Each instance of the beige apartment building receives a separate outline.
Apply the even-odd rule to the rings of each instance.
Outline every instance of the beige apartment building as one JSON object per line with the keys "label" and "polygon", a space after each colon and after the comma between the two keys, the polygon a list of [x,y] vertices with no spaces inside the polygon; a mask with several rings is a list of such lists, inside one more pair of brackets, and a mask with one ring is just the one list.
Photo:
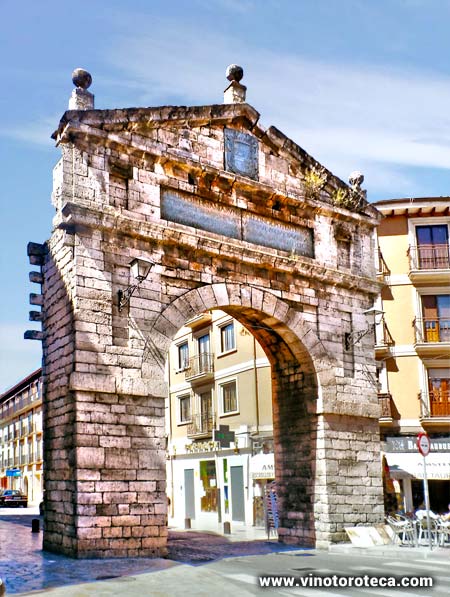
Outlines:
{"label": "beige apartment building", "polygon": [[450,197],[384,200],[374,204],[384,216],[378,230],[379,252],[379,277],[385,284],[377,306],[384,312],[384,321],[377,326],[376,356],[379,368],[379,398],[382,409],[380,426],[385,458],[385,487],[392,497],[396,495],[399,506],[408,511],[416,509],[424,500],[423,488],[424,462],[416,447],[417,433],[426,432],[431,439],[431,451],[426,460],[426,472],[429,482],[431,508],[436,511],[446,511],[450,498],[450,263],[449,255]]}
{"label": "beige apartment building", "polygon": [[[219,530],[226,521],[237,526],[264,525],[263,497],[265,484],[274,479],[274,465],[272,423],[271,369],[267,358],[252,334],[235,319],[218,309],[188,320],[178,333],[170,349],[167,367],[169,388],[168,415],[167,491],[170,502],[169,521],[179,527],[189,523],[192,528]],[[212,430],[221,428],[222,432],[219,440]],[[228,429],[235,437],[226,441]]]}
{"label": "beige apartment building", "polygon": [[0,397],[0,484],[2,489],[19,489],[27,493],[29,503],[38,503],[42,500],[43,480],[42,410],[42,370],[38,369],[5,392]]}

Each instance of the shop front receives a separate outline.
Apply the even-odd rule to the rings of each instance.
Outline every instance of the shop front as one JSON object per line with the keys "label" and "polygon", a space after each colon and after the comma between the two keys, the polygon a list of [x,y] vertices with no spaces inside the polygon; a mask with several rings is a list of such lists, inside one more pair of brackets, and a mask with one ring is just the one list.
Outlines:
{"label": "shop front", "polygon": [[252,507],[252,490],[249,475],[250,450],[221,449],[219,443],[207,441],[187,445],[182,453],[169,456],[168,469],[168,495],[170,502],[169,515],[169,523],[178,527],[189,525],[192,529],[222,531],[224,522],[230,522],[233,526],[252,525],[253,518]]}
{"label": "shop front", "polygon": [[261,527],[265,525],[264,497],[266,493],[266,486],[274,480],[275,476],[274,453],[261,453],[253,456],[250,461],[250,473],[253,485],[253,522],[254,526]]}
{"label": "shop front", "polygon": [[[424,502],[424,491],[423,487],[424,471],[424,458],[417,450],[415,435],[410,437],[398,437],[386,438],[384,455],[389,469],[389,476],[401,497],[401,509],[407,512],[415,512]],[[439,438],[431,438],[431,450],[425,460],[426,468],[426,476],[428,480],[431,510],[437,513],[448,512],[448,505],[450,501],[450,437],[441,437]]]}

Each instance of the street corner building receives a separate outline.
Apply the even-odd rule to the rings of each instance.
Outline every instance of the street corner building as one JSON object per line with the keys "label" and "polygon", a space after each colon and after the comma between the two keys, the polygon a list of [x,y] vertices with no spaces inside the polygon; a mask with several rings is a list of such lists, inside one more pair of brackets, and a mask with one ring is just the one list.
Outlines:
{"label": "street corner building", "polygon": [[378,277],[384,284],[376,305],[384,312],[383,321],[377,326],[375,351],[377,363],[381,412],[380,425],[384,462],[385,507],[388,512],[415,512],[424,502],[424,460],[418,451],[416,441],[418,433],[425,432],[430,436],[431,450],[425,461],[431,509],[438,513],[447,513],[450,500],[450,272],[449,232],[450,228],[450,197],[384,199],[374,204],[383,216],[378,231]]}
{"label": "street corner building", "polygon": [[[63,156],[55,167],[52,201],[56,211],[51,238],[45,244],[29,243],[30,262],[38,266],[30,279],[41,285],[41,292],[31,295],[31,302],[42,307],[31,317],[42,322],[42,331],[30,332],[25,336],[43,341],[45,492],[44,548],[80,557],[158,556],[166,553],[167,525],[165,401],[168,395],[166,360],[172,341],[185,323],[216,310],[232,317],[256,338],[271,367],[274,460],[279,512],[279,540],[290,544],[323,547],[345,538],[344,524],[379,523],[383,518],[383,492],[380,463],[378,390],[371,380],[376,371],[370,322],[367,313],[380,289],[375,270],[375,231],[380,215],[366,200],[360,173],[353,173],[348,186],[274,127],[262,128],[257,111],[246,102],[241,68],[234,65],[227,70],[228,83],[223,104],[187,107],[182,106],[97,110],[90,90],[91,76],[79,68],[74,73],[75,90],[53,137]],[[224,388],[228,408],[235,408],[232,387]],[[239,396],[240,408],[245,408],[246,394]],[[208,347],[198,345],[199,354],[208,354]]]}
{"label": "street corner building", "polygon": [[38,369],[4,392],[0,397],[0,489],[10,489],[22,491],[27,497],[28,503],[38,504],[42,501],[43,479],[42,418],[42,370]]}

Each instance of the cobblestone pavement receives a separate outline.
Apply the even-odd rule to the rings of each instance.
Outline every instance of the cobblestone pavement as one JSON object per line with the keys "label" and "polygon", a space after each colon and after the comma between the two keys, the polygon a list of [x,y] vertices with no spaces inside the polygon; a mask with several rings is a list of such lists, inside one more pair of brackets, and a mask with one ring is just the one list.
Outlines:
{"label": "cobblestone pavement", "polygon": [[174,531],[169,531],[169,554],[167,558],[141,558],[90,560],[78,560],[57,554],[42,551],[42,532],[31,533],[31,521],[38,516],[23,514],[0,515],[0,577],[6,582],[7,594],[19,593],[59,586],[110,579],[171,568],[179,563],[199,565],[227,557],[250,555],[260,555],[293,549],[273,541],[231,541],[226,537],[213,533]]}

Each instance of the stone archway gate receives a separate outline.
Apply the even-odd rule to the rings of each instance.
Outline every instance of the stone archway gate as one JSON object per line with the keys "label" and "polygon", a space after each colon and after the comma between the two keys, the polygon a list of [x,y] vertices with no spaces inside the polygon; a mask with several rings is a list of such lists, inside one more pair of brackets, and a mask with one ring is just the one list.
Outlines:
{"label": "stone archway gate", "polygon": [[[43,340],[45,464],[45,517],[44,548],[79,557],[164,555],[167,541],[165,479],[164,364],[171,338],[187,319],[209,309],[220,308],[236,316],[256,334],[272,363],[275,454],[281,506],[280,540],[292,543],[322,546],[344,538],[343,524],[381,522],[383,514],[376,388],[371,380],[375,373],[373,339],[369,333],[360,343],[348,342],[349,334],[367,327],[364,313],[380,289],[374,279],[374,229],[379,218],[358,188],[351,189],[275,128],[264,129],[258,124],[259,114],[247,103],[189,107],[172,107],[118,110],[94,110],[90,93],[80,88],[74,91],[76,110],[66,111],[54,136],[63,154],[55,168],[52,200],[56,210],[53,233],[45,245],[29,244],[30,261],[42,267],[30,279],[42,284],[42,295],[32,295],[31,303],[44,305],[32,318],[43,321],[43,332],[28,332],[28,336]],[[150,273],[121,311],[118,307],[118,293],[133,284],[129,263],[136,258],[153,262]]]}

